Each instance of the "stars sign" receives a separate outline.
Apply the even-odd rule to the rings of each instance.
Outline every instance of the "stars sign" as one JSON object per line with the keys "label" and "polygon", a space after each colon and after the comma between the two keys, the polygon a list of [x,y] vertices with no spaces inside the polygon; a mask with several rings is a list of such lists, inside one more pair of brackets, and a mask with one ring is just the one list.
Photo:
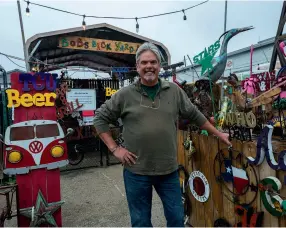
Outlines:
{"label": "stars sign", "polygon": [[208,71],[212,69],[213,69],[212,62],[213,57],[215,56],[216,52],[210,53],[209,54],[207,50],[205,47],[204,54],[204,58],[203,58],[199,61],[199,65],[200,63],[202,67],[201,74],[202,76],[204,73],[204,72]]}
{"label": "stars sign", "polygon": [[61,206],[64,202],[62,201],[50,203],[47,203],[47,202],[44,197],[40,190],[39,190],[37,198],[35,207],[26,208],[20,210],[20,214],[26,217],[31,219],[30,227],[36,227],[41,225],[42,224],[48,224],[57,227],[56,221],[55,220],[53,216],[54,212],[56,212]]}

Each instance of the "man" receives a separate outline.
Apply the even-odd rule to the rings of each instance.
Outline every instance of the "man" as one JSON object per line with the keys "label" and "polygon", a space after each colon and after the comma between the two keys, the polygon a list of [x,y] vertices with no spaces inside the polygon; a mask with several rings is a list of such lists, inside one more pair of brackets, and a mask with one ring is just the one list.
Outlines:
{"label": "man", "polygon": [[[152,192],[153,185],[162,201],[167,222],[167,226],[172,227],[184,227],[184,215],[183,206],[181,200],[181,192],[178,174],[177,153],[176,123],[179,114],[186,119],[188,118],[202,128],[213,134],[217,135],[226,144],[231,145],[228,139],[228,135],[217,131],[195,107],[188,98],[185,92],[175,84],[160,80],[158,77],[160,69],[161,60],[159,51],[157,47],[150,43],[145,43],[138,48],[136,55],[136,64],[140,79],[135,83],[121,89],[102,105],[96,112],[94,123],[95,127],[101,138],[114,156],[120,160],[124,166],[123,174],[127,198],[131,219],[132,226],[141,227],[152,227],[151,220]],[[110,134],[108,124],[117,120],[120,117],[123,123],[123,129],[124,147],[117,146]]]}

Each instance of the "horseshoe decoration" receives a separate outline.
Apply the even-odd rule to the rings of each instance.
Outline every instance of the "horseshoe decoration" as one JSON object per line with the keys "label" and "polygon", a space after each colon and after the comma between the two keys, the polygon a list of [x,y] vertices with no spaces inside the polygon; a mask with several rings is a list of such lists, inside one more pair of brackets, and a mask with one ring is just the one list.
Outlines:
{"label": "horseshoe decoration", "polygon": [[270,176],[262,180],[259,185],[259,187],[262,203],[263,201],[264,206],[269,213],[274,216],[279,217],[280,217],[286,214],[286,200],[284,200],[279,196],[278,191],[281,189],[282,185],[279,179],[275,177]]}

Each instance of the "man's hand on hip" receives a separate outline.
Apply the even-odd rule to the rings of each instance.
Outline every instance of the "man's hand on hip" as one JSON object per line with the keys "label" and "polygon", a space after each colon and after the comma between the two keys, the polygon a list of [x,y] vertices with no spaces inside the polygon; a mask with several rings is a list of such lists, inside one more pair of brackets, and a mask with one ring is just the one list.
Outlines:
{"label": "man's hand on hip", "polygon": [[118,147],[114,152],[115,153],[113,153],[116,158],[121,162],[123,163],[121,164],[125,164],[128,163],[131,167],[131,165],[136,163],[137,156],[134,154],[130,152],[126,149],[122,147]]}

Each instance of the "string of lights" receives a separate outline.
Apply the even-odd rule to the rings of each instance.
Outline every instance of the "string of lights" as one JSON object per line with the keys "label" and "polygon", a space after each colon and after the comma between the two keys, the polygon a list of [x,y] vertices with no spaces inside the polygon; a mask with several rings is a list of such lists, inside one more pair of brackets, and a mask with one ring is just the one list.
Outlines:
{"label": "string of lights", "polygon": [[138,34],[139,30],[139,25],[138,20],[162,16],[179,13],[183,13],[183,20],[187,20],[187,16],[186,16],[185,12],[189,10],[199,6],[208,2],[210,0],[207,0],[203,2],[197,4],[186,8],[181,10],[179,10],[163,13],[145,16],[137,17],[124,17],[104,16],[98,16],[82,14],[77,13],[68,11],[45,5],[40,4],[38,3],[32,2],[28,0],[25,0],[23,1],[27,3],[26,12],[27,16],[31,15],[30,14],[30,10],[29,5],[34,5],[45,8],[64,13],[82,17],[83,18],[82,25],[82,26],[85,31],[86,27],[86,23],[85,19],[88,18],[107,19],[129,20],[135,20],[136,24],[136,31]]}
{"label": "string of lights", "polygon": [[[88,69],[84,69],[73,66],[67,66],[66,69],[70,71],[86,72],[91,73],[96,73],[101,70],[107,71],[107,70],[111,72],[114,68],[114,67],[102,67],[98,68],[98,70]],[[19,57],[14,56],[10,55],[0,52],[0,55],[2,55],[6,57],[13,63],[19,67],[24,68],[26,68],[14,62],[12,59],[20,60],[21,61],[25,61],[25,60]],[[52,64],[48,64],[44,62],[33,57],[31,57],[35,59],[35,61],[28,61],[29,63],[38,64],[39,64],[39,62],[47,66],[56,66],[60,68],[62,68],[62,66],[60,65]],[[243,64],[238,66],[237,66],[232,69],[231,70],[231,71],[235,71],[246,67],[247,65],[248,64]],[[136,68],[134,67],[115,67],[116,68],[123,68],[128,69],[128,72],[136,72]],[[189,73],[187,72],[179,72],[182,74],[186,76],[198,78],[201,78],[196,75],[187,74]],[[253,63],[254,67],[256,65],[262,64],[258,61]],[[202,71],[198,71],[196,72],[200,72]]]}

